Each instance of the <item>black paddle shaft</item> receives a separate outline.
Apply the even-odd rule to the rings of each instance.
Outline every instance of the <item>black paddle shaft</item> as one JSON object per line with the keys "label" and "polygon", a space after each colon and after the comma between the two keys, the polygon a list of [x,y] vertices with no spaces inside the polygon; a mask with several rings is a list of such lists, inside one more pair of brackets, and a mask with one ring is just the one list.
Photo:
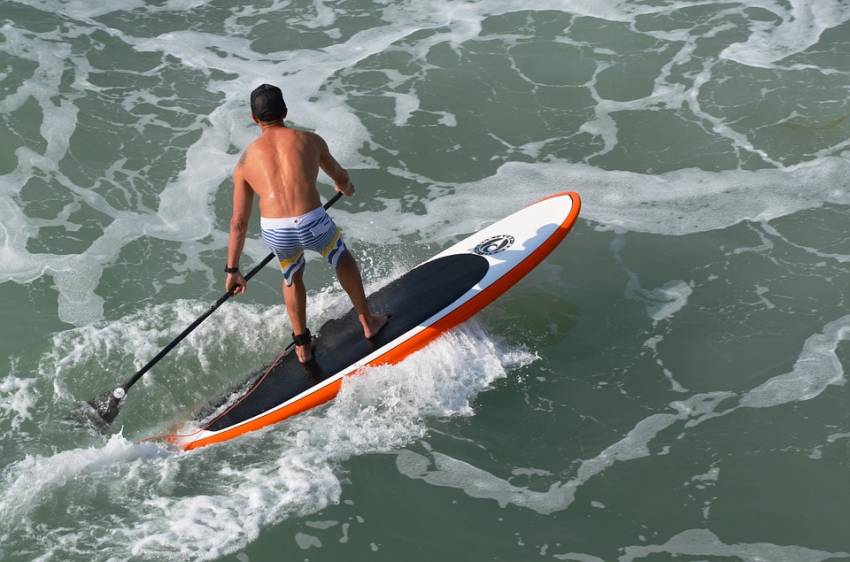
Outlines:
{"label": "black paddle shaft", "polygon": [[[205,320],[223,304],[232,297],[237,287],[233,286],[229,291],[224,294],[199,317],[194,321],[173,340],[167,345],[163,349],[121,386],[126,391],[131,387],[158,362],[193,331]],[[275,253],[270,253],[244,276],[245,280],[249,280],[264,267],[275,257]],[[322,206],[326,210],[331,207],[342,196],[342,192],[338,192]]]}
{"label": "black paddle shaft", "polygon": [[[173,340],[161,350],[146,364],[121,386],[126,391],[131,387],[158,362],[184,339],[224,303],[232,297],[237,287],[233,286],[229,291],[224,294],[201,315],[186,328]],[[272,252],[243,277],[246,281],[250,280],[253,276],[274,258],[274,254]]]}
{"label": "black paddle shaft", "polygon": [[[82,416],[73,415],[70,419],[78,419],[85,422],[90,422],[103,429],[115,419],[119,413],[128,390],[157,363],[226,301],[232,297],[236,289],[235,285],[223,295],[205,312],[193,322],[146,364],[124,383],[110,391],[104,393],[86,402],[89,407],[84,408]],[[271,252],[245,276],[246,281],[250,279],[275,257]],[[324,209],[328,210],[343,194],[338,193],[324,204]],[[92,410],[97,416],[90,415]]]}

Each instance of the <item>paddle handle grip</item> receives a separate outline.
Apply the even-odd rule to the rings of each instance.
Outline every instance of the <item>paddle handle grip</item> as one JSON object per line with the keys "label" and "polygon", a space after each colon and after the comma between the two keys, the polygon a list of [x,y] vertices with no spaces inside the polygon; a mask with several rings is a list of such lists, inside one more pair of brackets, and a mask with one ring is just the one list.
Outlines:
{"label": "paddle handle grip", "polygon": [[[161,350],[129,379],[119,387],[126,391],[132,386],[157,363],[224,303],[232,297],[237,287],[234,286],[224,294],[201,315],[186,328],[173,340]],[[270,253],[244,276],[245,280],[249,280],[264,267],[275,257],[274,253]],[[343,194],[338,192],[322,206],[326,210],[338,201]]]}

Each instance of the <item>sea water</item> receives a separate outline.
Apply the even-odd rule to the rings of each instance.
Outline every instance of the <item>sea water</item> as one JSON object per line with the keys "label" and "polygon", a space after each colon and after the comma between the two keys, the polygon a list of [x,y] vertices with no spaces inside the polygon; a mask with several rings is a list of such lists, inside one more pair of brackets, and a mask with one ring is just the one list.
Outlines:
{"label": "sea water", "polygon": [[[2,0],[0,12],[0,561],[265,560],[566,560],[575,562],[661,560],[821,561],[850,558],[850,398],[844,366],[850,359],[850,190],[850,5],[843,0],[659,1],[572,0],[386,1]],[[568,188],[583,195],[582,216],[572,233],[541,266],[480,315],[398,366],[377,368],[346,382],[336,402],[230,443],[184,454],[143,439],[166,431],[270,360],[286,344],[289,326],[279,299],[279,273],[269,266],[134,387],[110,435],[81,430],[64,420],[74,407],[131,375],[221,294],[231,200],[230,171],[258,131],[249,118],[248,92],[263,81],[281,86],[289,107],[288,124],[319,132],[352,175],[358,192],[332,209],[372,291],[453,242],[539,198]],[[311,328],[344,313],[349,304],[326,264],[311,259],[306,272]],[[255,209],[242,269],[265,256]],[[322,194],[332,195],[329,179],[321,176]]]}

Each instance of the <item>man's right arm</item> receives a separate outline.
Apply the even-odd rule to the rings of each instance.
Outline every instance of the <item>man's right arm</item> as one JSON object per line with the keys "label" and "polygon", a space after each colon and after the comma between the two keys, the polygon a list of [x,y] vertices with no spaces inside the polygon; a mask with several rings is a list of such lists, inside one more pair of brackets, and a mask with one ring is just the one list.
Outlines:
{"label": "man's right arm", "polygon": [[354,194],[355,188],[346,169],[341,166],[330,153],[327,143],[319,135],[315,135],[319,148],[320,155],[319,160],[320,166],[335,183],[336,191],[342,192],[345,196],[350,196]]}
{"label": "man's right arm", "polygon": [[[244,176],[243,164],[247,153],[247,148],[233,173],[234,186],[233,195],[233,207],[228,240],[227,255],[227,268],[238,268],[239,262],[243,249],[254,198],[254,193]],[[225,285],[226,290],[230,291],[232,287],[236,286],[235,294],[240,294],[246,292],[246,281],[238,270],[233,273],[228,273],[226,278]]]}

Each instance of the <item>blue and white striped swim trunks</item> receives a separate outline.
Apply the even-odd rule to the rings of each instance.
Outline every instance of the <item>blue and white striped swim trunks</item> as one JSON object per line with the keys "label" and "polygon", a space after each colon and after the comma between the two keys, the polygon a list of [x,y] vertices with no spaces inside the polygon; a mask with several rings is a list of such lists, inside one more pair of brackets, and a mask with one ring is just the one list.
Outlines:
{"label": "blue and white striped swim trunks", "polygon": [[309,249],[321,254],[336,268],[346,248],[338,228],[322,206],[298,217],[284,218],[269,218],[261,217],[261,233],[263,239],[278,259],[287,285],[292,285],[292,276],[305,265],[304,250]]}

